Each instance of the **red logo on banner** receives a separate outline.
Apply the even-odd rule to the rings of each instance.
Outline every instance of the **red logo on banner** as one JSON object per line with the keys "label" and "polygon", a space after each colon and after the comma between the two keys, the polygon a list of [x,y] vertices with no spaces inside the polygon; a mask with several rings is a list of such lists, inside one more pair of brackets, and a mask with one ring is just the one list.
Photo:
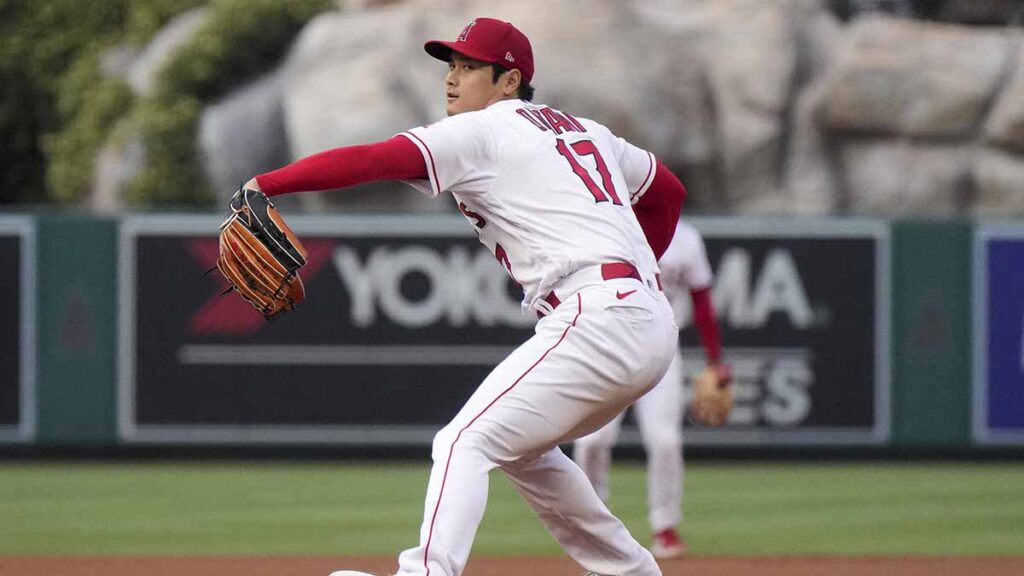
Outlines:
{"label": "red logo on banner", "polygon": [[[189,333],[193,335],[227,334],[242,335],[255,332],[267,323],[261,314],[237,295],[229,294],[220,297],[217,291],[193,315],[189,322]],[[303,282],[308,284],[328,261],[333,249],[333,243],[329,241],[302,242],[307,250],[307,262],[300,272]],[[219,254],[217,239],[191,239],[186,242],[186,250],[205,270],[217,262]],[[214,271],[207,276],[221,291],[227,286],[219,272]]]}

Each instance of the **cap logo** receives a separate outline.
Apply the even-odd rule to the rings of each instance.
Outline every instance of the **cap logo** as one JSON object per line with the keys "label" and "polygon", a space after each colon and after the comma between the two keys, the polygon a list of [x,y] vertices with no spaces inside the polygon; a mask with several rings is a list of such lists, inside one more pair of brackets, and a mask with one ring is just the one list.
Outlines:
{"label": "cap logo", "polygon": [[467,41],[468,36],[472,27],[476,24],[475,20],[466,25],[458,36],[457,41],[462,42]]}
{"label": "cap logo", "polygon": [[514,64],[515,60],[511,53],[512,52],[506,52],[505,59],[505,60]]}

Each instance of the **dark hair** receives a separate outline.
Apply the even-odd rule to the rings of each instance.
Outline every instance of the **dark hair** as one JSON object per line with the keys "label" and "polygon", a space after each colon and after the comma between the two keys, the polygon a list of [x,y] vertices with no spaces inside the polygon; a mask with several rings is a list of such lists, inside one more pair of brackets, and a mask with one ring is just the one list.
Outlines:
{"label": "dark hair", "polygon": [[[522,100],[529,102],[533,99],[535,88],[529,83],[524,81],[519,85],[517,92],[517,97]],[[508,69],[496,64],[492,64],[493,75],[492,78],[492,83],[497,83],[501,75],[502,74],[508,71]]]}

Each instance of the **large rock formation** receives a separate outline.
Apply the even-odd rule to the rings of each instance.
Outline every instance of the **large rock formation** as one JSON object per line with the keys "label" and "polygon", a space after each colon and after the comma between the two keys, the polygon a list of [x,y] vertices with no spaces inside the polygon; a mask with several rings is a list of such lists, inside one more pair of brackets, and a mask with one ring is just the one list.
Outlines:
{"label": "large rock formation", "polygon": [[[650,150],[679,173],[691,191],[690,208],[739,213],[824,214],[1024,214],[1024,39],[1013,30],[928,23],[882,16],[862,16],[844,25],[833,16],[826,0],[525,0],[497,3],[485,0],[369,2],[319,16],[306,27],[281,67],[206,110],[201,139],[211,180],[219,187],[251,174],[326,148],[387,138],[403,129],[443,118],[444,67],[421,51],[426,38],[453,38],[472,17],[483,15],[512,20],[531,37],[535,50],[537,100],[604,122],[619,134]],[[451,210],[451,203],[427,200],[398,185],[379,185],[315,200],[377,210]]]}
{"label": "large rock formation", "polygon": [[835,171],[841,175],[842,193],[851,212],[901,214],[907,213],[949,215],[969,209],[975,202],[977,181],[970,176],[978,170],[977,148],[985,139],[983,130],[993,102],[1004,89],[1013,66],[1014,39],[1006,32],[871,17],[855,22],[847,32],[844,46],[830,70],[820,112],[819,129],[827,134],[839,160]]}
{"label": "large rock formation", "polygon": [[233,92],[226,98],[206,108],[200,121],[199,134],[200,155],[212,185],[223,205],[239,185],[239,180],[266,170],[268,166],[281,166],[291,161],[282,109],[282,82],[280,72],[262,78]]}

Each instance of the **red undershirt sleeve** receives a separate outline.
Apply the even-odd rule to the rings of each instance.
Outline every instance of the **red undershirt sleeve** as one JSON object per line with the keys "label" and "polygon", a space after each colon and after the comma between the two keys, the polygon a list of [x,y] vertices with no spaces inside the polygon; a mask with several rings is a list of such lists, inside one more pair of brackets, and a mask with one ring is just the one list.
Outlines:
{"label": "red undershirt sleeve", "polygon": [[694,323],[698,331],[701,342],[706,352],[708,363],[715,364],[719,362],[721,357],[721,349],[720,332],[710,296],[710,287],[690,291],[694,314]]}
{"label": "red undershirt sleeve", "polygon": [[342,188],[367,182],[383,180],[410,180],[427,178],[427,168],[422,155],[413,142],[402,136],[395,136],[388,140],[370,144],[335,148],[306,157],[279,169],[255,177],[262,191],[270,197],[293,192],[329,190]]}
{"label": "red undershirt sleeve", "polygon": [[633,206],[634,212],[657,259],[661,258],[671,242],[684,200],[687,193],[685,187],[668,168],[658,160],[654,179],[645,193]]}

